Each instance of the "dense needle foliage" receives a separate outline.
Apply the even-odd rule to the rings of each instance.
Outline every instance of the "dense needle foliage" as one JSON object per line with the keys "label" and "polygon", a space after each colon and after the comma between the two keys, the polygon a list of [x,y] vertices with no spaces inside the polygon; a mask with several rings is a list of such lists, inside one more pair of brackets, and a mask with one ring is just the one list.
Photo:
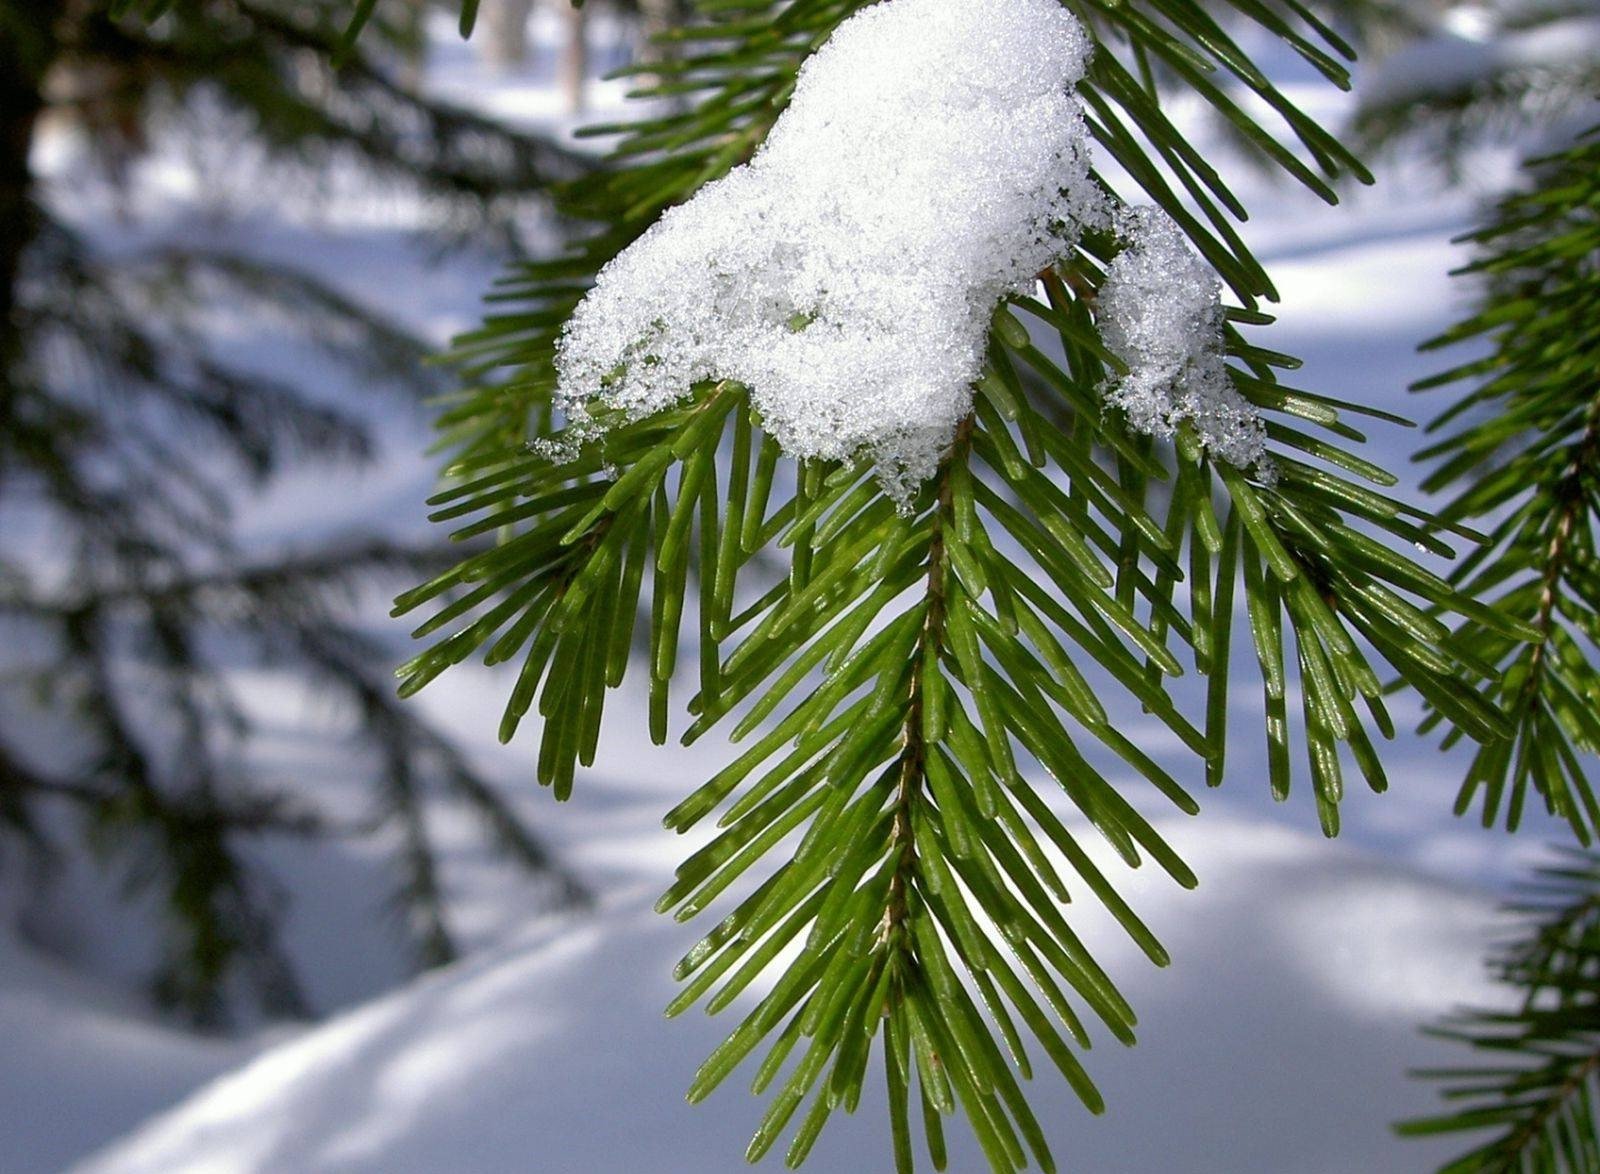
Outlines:
{"label": "dense needle foliage", "polygon": [[[448,795],[482,816],[489,838],[547,891],[572,895],[537,839],[448,738],[394,698],[387,673],[395,648],[352,619],[351,597],[447,566],[440,546],[356,533],[316,546],[241,550],[231,524],[236,501],[299,460],[357,464],[371,454],[373,408],[285,382],[216,340],[228,315],[310,350],[401,412],[440,388],[419,339],[295,263],[268,260],[216,232],[173,243],[128,224],[137,246],[68,222],[34,172],[40,123],[73,121],[96,152],[104,187],[114,189],[152,138],[229,119],[270,161],[257,182],[285,196],[314,187],[320,165],[355,166],[375,188],[418,192],[436,212],[436,240],[467,232],[508,239],[512,203],[579,169],[570,153],[417,95],[398,82],[397,63],[417,38],[414,19],[379,27],[336,84],[329,64],[338,7],[250,0],[182,0],[155,23],[110,20],[96,4],[0,1],[0,461],[0,626],[8,645],[0,685],[0,858],[12,872],[92,851],[161,915],[156,993],[197,1021],[216,1022],[252,1000],[274,1014],[312,1011],[278,935],[279,888],[256,854],[264,838],[357,832],[394,837],[397,916],[422,963],[445,961],[455,952],[425,807],[428,794]],[[349,762],[371,782],[368,813],[331,822],[309,788],[285,786],[245,753],[257,724],[236,682],[240,667],[278,668],[356,718]]]}
{"label": "dense needle foliage", "polygon": [[1514,738],[1483,745],[1472,762],[1458,801],[1458,811],[1479,805],[1486,827],[1500,819],[1515,830],[1531,797],[1569,824],[1580,842],[1590,843],[1600,828],[1600,807],[1586,759],[1600,749],[1600,676],[1596,673],[1595,643],[1600,634],[1600,574],[1594,529],[1600,512],[1600,388],[1596,384],[1596,358],[1600,353],[1600,181],[1600,145],[1592,134],[1563,154],[1530,163],[1533,184],[1503,201],[1487,226],[1472,236],[1480,254],[1466,271],[1482,284],[1479,310],[1428,345],[1435,347],[1487,341],[1488,353],[1417,384],[1422,390],[1466,382],[1472,385],[1430,427],[1447,434],[1419,456],[1438,462],[1424,486],[1450,495],[1443,517],[1493,521],[1488,541],[1463,560],[1451,577],[1457,587],[1532,628],[1536,639],[1523,643],[1479,622],[1467,621],[1452,635],[1450,646],[1495,668],[1499,702],[1516,729]]}
{"label": "dense needle foliage", "polygon": [[1480,1010],[1459,1014],[1432,1031],[1436,1036],[1471,1047],[1481,1058],[1475,1063],[1417,1073],[1440,1082],[1451,1109],[1435,1117],[1403,1123],[1400,1132],[1414,1136],[1462,1132],[1474,1135],[1472,1148],[1440,1169],[1439,1174],[1578,1174],[1600,1168],[1600,857],[1573,850],[1561,863],[1541,868],[1514,909],[1527,928],[1493,963],[1499,980],[1515,992],[1516,1005],[1504,1010]]}
{"label": "dense needle foliage", "polygon": [[[1194,795],[1114,720],[1126,702],[1143,709],[1195,756],[1196,776],[1222,781],[1235,592],[1242,591],[1264,694],[1271,788],[1288,793],[1298,742],[1325,830],[1335,832],[1347,765],[1374,789],[1386,786],[1371,734],[1392,735],[1374,653],[1473,738],[1503,736],[1505,720],[1459,680],[1490,667],[1450,644],[1438,610],[1522,637],[1532,629],[1478,604],[1396,551],[1412,543],[1445,554],[1438,523],[1383,493],[1394,477],[1352,452],[1360,409],[1280,381],[1295,362],[1246,338],[1273,287],[1231,226],[1244,212],[1219,176],[1163,116],[1153,80],[1157,65],[1208,101],[1287,173],[1331,200],[1333,179],[1363,172],[1344,149],[1275,90],[1213,18],[1183,3],[1071,5],[1100,44],[1081,92],[1105,166],[1173,216],[1232,292],[1227,343],[1234,385],[1266,415],[1276,477],[1253,477],[1209,459],[1188,432],[1166,445],[1135,433],[1101,395],[1116,367],[1097,335],[1095,297],[1116,242],[1092,237],[996,314],[987,369],[944,463],[907,512],[896,511],[863,462],[789,464],[749,409],[747,389],[725,381],[698,386],[680,407],[615,426],[569,461],[528,446],[553,432],[554,340],[598,269],[667,208],[750,157],[788,100],[799,63],[857,6],[828,1],[706,3],[640,93],[663,100],[646,119],[592,130],[617,137],[606,170],[563,189],[562,209],[593,228],[571,254],[517,268],[495,296],[505,308],[456,352],[471,381],[441,420],[452,455],[436,518],[498,543],[400,599],[401,612],[433,607],[418,633],[433,640],[401,673],[408,692],[472,656],[521,665],[500,730],[507,739],[538,710],[537,778],[564,797],[597,751],[606,690],[623,682],[636,627],[646,628],[653,738],[669,736],[672,690],[690,681],[688,741],[725,722],[749,748],[666,816],[681,831],[714,816],[720,833],[685,862],[660,906],[684,920],[717,905],[722,919],[682,959],[676,1013],[700,1001],[719,1011],[762,974],[774,984],[703,1067],[689,1094],[698,1100],[759,1051],[754,1089],[773,1094],[749,1154],[773,1148],[798,1113],[787,1158],[800,1163],[834,1108],[854,1109],[880,1041],[897,1168],[911,1168],[913,1101],[935,1166],[944,1162],[943,1119],[960,1105],[995,1170],[1054,1161],[1020,1088],[1040,1051],[1093,1109],[1101,1102],[1076,1053],[1098,1030],[1131,1042],[1136,1015],[1075,934],[1063,900],[1076,892],[1103,903],[1156,964],[1167,956],[1078,838],[1091,826],[1131,868],[1149,861],[1186,886],[1196,880],[1147,820],[1150,805],[1196,811]],[[1305,10],[1240,3],[1234,13],[1280,35],[1335,84],[1346,84],[1341,42]],[[1202,713],[1186,714],[1166,684],[1191,664],[1208,679]],[[1236,88],[1252,91],[1276,114],[1270,130],[1244,111]],[[1103,764],[1119,759],[1146,788],[1114,787]],[[693,621],[694,665],[680,666],[680,630]]]}

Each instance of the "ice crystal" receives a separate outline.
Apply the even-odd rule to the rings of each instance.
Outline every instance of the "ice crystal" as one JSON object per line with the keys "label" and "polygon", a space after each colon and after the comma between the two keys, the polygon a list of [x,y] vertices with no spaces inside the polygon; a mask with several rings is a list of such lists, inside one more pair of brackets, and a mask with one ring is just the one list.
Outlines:
{"label": "ice crystal", "polygon": [[1108,348],[1128,366],[1128,373],[1110,387],[1106,400],[1124,410],[1135,429],[1168,438],[1181,421],[1191,422],[1201,442],[1217,456],[1243,468],[1262,463],[1266,434],[1257,413],[1234,386],[1224,363],[1220,282],[1201,257],[1194,252],[1170,217],[1157,209],[1141,208],[1124,211],[1118,218],[1120,233],[1128,243],[1112,262],[1096,302],[1100,328]]}

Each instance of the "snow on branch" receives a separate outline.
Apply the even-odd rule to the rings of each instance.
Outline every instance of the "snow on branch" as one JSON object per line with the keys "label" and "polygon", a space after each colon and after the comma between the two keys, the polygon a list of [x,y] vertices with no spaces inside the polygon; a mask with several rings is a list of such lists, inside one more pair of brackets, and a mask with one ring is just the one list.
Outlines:
{"label": "snow on branch", "polygon": [[1129,367],[1127,375],[1108,389],[1107,402],[1124,409],[1133,428],[1160,437],[1170,437],[1179,422],[1187,420],[1213,455],[1243,468],[1259,463],[1265,454],[1265,430],[1253,407],[1239,394],[1228,375],[1221,345],[1223,318],[1218,277],[1190,247],[1174,221],[1158,208],[1127,209],[1117,217],[1119,234],[1130,243],[1113,259],[1097,299],[1101,329],[1108,348]]}
{"label": "snow on branch", "polygon": [[[1036,273],[1069,253],[1083,228],[1111,225],[1109,199],[1090,176],[1090,137],[1075,93],[1093,45],[1077,20],[1054,0],[886,0],[847,19],[802,68],[791,103],[753,160],[672,210],[602,271],[559,342],[557,403],[568,416],[570,442],[595,432],[594,405],[635,418],[663,410],[703,380],[724,379],[747,385],[764,426],[792,458],[873,459],[886,490],[903,503],[935,469],[971,403],[994,307],[1006,294],[1032,290]],[[1115,395],[1136,427],[1164,434],[1182,416],[1226,459],[1248,464],[1259,455],[1259,425],[1222,370],[1217,281],[1163,218],[1135,217],[1134,229],[1157,226],[1112,264],[1109,335],[1142,353],[1123,353],[1134,372]],[[1146,280],[1151,265],[1173,270],[1164,280]],[[1170,312],[1152,312],[1150,298],[1173,302]]]}

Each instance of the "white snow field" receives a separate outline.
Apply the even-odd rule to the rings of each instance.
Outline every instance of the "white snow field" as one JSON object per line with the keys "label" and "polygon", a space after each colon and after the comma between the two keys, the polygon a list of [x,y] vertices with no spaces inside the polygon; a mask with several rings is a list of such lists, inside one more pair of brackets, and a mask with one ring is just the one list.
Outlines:
{"label": "white snow field", "polygon": [[[1179,828],[1158,824],[1204,878],[1191,894],[1152,874],[1127,887],[1127,894],[1172,952],[1172,968],[1157,972],[1103,915],[1075,922],[1141,1014],[1143,1042],[1129,1051],[1102,1032],[1085,1060],[1111,1106],[1098,1120],[1073,1101],[1061,1081],[1041,1076],[1035,1105],[1066,1171],[1317,1174],[1420,1169],[1429,1147],[1393,1142],[1386,1125],[1398,1113],[1427,1108],[1429,1094],[1405,1079],[1406,1065],[1439,1059],[1413,1032],[1417,1019],[1453,1002],[1486,998],[1476,962],[1495,921],[1485,900],[1285,829],[1215,817]],[[387,1174],[528,1170],[549,1174],[736,1172],[761,1109],[737,1078],[697,1107],[681,1096],[698,1062],[732,1025],[693,1011],[670,1023],[659,1012],[673,992],[668,970],[687,942],[682,928],[648,910],[649,886],[622,891],[585,922],[542,927],[340,1018],[222,1078],[77,1170],[82,1174],[194,1174],[358,1171]],[[821,1172],[881,1171],[891,1166],[882,1100],[874,1083],[855,1117],[833,1121],[809,1160]],[[628,841],[639,845],[639,877],[663,874],[667,859],[641,817]],[[985,1169],[977,1147],[958,1126],[950,1130],[952,1171]]]}
{"label": "white snow field", "polygon": [[[437,804],[451,904],[472,953],[448,969],[408,981],[397,936],[378,911],[388,883],[380,841],[264,846],[291,903],[288,945],[327,1021],[304,1029],[268,1025],[229,1039],[201,1037],[158,1021],[128,992],[145,961],[149,919],[86,877],[66,886],[52,917],[22,913],[14,876],[0,879],[0,1174],[318,1174],[335,1171],[377,1174],[705,1174],[736,1170],[761,1110],[740,1074],[698,1108],[682,1099],[692,1072],[739,1012],[664,1021],[672,963],[707,928],[658,917],[648,909],[690,844],[659,827],[660,815],[727,756],[715,736],[688,750],[648,745],[641,697],[629,685],[610,702],[600,760],[563,808],[533,786],[532,729],[509,748],[493,742],[508,676],[466,666],[429,688],[417,702],[451,728],[601,900],[593,911],[557,918],[538,913],[527,887],[485,858],[461,813]],[[1110,875],[1171,951],[1172,967],[1155,970],[1091,902],[1073,906],[1075,924],[1141,1015],[1140,1044],[1128,1050],[1101,1034],[1085,1061],[1110,1107],[1094,1119],[1044,1070],[1030,1089],[1063,1169],[1088,1174],[1383,1174],[1428,1169],[1460,1143],[1398,1141],[1388,1124],[1436,1105],[1433,1090],[1406,1077],[1406,1068],[1449,1060],[1452,1050],[1419,1035],[1418,1025],[1458,1005],[1494,999],[1480,960],[1505,926],[1495,911],[1509,884],[1560,830],[1534,819],[1514,840],[1448,814],[1463,761],[1409,735],[1415,712],[1396,706],[1402,736],[1384,750],[1393,790],[1379,797],[1352,787],[1340,841],[1321,840],[1304,787],[1280,807],[1266,796],[1255,671],[1241,659],[1234,672],[1236,731],[1224,788],[1204,794],[1194,766],[1154,739],[1149,748],[1193,786],[1205,809],[1195,820],[1155,819],[1202,879],[1192,894],[1150,871]],[[1470,224],[1479,199],[1507,176],[1501,156],[1483,156],[1476,189],[1441,196],[1438,178],[1401,158],[1338,209],[1236,164],[1229,179],[1254,214],[1246,234],[1281,288],[1283,321],[1255,337],[1307,360],[1299,384],[1426,419],[1440,405],[1409,398],[1404,385],[1439,364],[1413,348],[1459,312],[1465,295],[1445,274],[1465,257],[1449,240]],[[440,336],[471,322],[488,267],[468,258],[429,270],[403,230],[404,208],[334,205],[317,211],[248,208],[240,238],[254,247],[290,250]],[[425,420],[401,413],[383,421],[381,460],[362,474],[292,473],[248,509],[247,533],[262,540],[332,532],[357,519],[414,529],[431,479]],[[260,673],[251,698],[274,723],[256,751],[334,806],[360,809],[338,743],[338,723],[285,680]],[[476,71],[464,49],[444,43],[432,74],[440,88],[516,117],[554,118],[549,69],[499,79]],[[888,1170],[890,1147],[878,1095],[851,1118],[834,1119],[806,1168],[825,1174]],[[148,193],[158,219],[178,228],[199,223],[181,162],[168,157]],[[1337,123],[1351,102],[1275,55],[1268,70],[1318,117]],[[1413,489],[1415,432],[1375,424],[1370,451]],[[1171,111],[1226,168],[1229,150],[1197,106],[1179,99]],[[953,1125],[951,1170],[983,1170],[975,1145]],[[307,356],[282,355],[290,375],[309,371]]]}

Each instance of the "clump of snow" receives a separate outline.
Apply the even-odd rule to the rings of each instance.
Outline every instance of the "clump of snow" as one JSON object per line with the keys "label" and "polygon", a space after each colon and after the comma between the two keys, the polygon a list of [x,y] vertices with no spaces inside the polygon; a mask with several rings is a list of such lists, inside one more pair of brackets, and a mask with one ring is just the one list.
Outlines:
{"label": "clump of snow", "polygon": [[1082,75],[1091,44],[1077,20],[1054,0],[887,0],[846,20],[801,70],[792,102],[753,160],[673,210],[607,266],[571,321],[558,351],[558,401],[582,432],[590,399],[639,417],[669,406],[700,380],[727,379],[747,385],[765,426],[793,458],[874,458],[886,488],[903,501],[933,471],[971,403],[971,384],[981,373],[992,309],[1002,295],[1031,287],[1035,273],[1063,255],[1082,223],[1103,221],[1103,195],[1090,179],[1087,128],[1072,88]]}
{"label": "clump of snow", "polygon": [[[1088,128],[1074,90],[1092,46],[1076,17],[1053,0],[886,0],[846,20],[799,72],[794,98],[755,158],[673,210],[604,268],[557,345],[557,402],[569,419],[568,447],[599,430],[591,411],[597,404],[636,419],[682,400],[702,380],[731,380],[747,386],[764,426],[792,458],[873,459],[886,490],[903,504],[936,469],[972,399],[994,306],[1004,295],[1031,290],[1036,274],[1070,251],[1083,228],[1113,226],[1109,198],[1091,177]],[[1165,436],[1186,417],[1221,457],[1248,465],[1259,455],[1262,433],[1221,367],[1218,283],[1163,216],[1140,214],[1126,220],[1135,242],[1115,263],[1109,290],[1114,338],[1135,372],[1115,393],[1137,427]]]}
{"label": "clump of snow", "polygon": [[1129,367],[1127,374],[1108,388],[1107,401],[1125,411],[1133,428],[1162,438],[1170,437],[1180,422],[1190,421],[1203,445],[1220,458],[1243,468],[1259,464],[1265,455],[1265,430],[1256,412],[1232,384],[1224,361],[1220,282],[1208,265],[1194,252],[1173,220],[1156,208],[1136,208],[1120,213],[1117,226],[1128,244],[1112,261],[1097,299],[1099,326],[1108,348]]}

